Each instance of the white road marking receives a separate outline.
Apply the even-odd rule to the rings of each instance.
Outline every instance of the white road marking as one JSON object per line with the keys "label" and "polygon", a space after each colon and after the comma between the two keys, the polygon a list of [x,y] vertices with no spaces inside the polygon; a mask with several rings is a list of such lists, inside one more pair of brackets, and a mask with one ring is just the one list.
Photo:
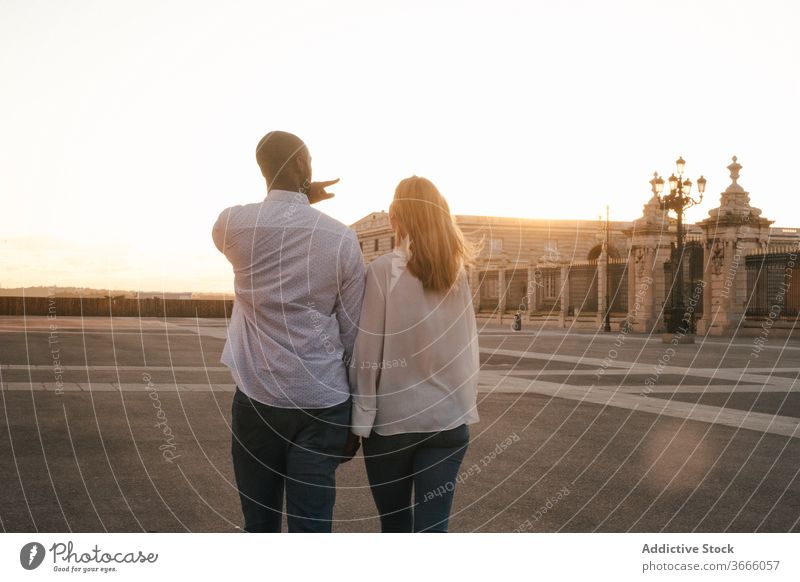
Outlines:
{"label": "white road marking", "polygon": [[[130,392],[137,391],[146,392],[147,383],[124,383],[120,384],[105,382],[80,383],[70,382],[64,382],[60,386],[53,382],[37,382],[8,382],[0,385],[0,389],[11,391],[39,391],[56,392],[60,389],[66,392],[116,392],[123,391]],[[205,383],[182,383],[178,384],[153,382],[152,384],[158,392],[174,392],[178,391],[201,392],[219,391],[224,392],[233,392],[236,384],[218,383],[209,384]]]}
{"label": "white road marking", "polygon": [[[613,369],[622,369],[632,373],[656,376],[655,371],[655,363],[642,363],[619,360],[607,360],[592,357],[560,355],[537,352],[525,352],[513,350],[485,348],[481,347],[480,353],[514,357],[521,359],[548,359],[555,361],[577,364],[597,366],[597,370],[604,370],[603,376],[607,374]],[[659,377],[668,374],[675,374],[691,377],[702,377],[714,379],[729,380],[734,383],[767,384],[778,386],[790,391],[798,384],[798,378],[787,378],[776,376],[767,376],[749,373],[742,374],[742,368],[690,368],[671,365],[667,365],[660,369]],[[562,372],[562,376],[571,374],[568,370]],[[591,369],[583,372],[594,373]]]}
{"label": "white road marking", "polygon": [[530,393],[589,403],[604,405],[653,414],[745,429],[795,438],[800,438],[800,419],[769,414],[647,397],[643,395],[618,392],[597,387],[574,386],[558,383],[523,379],[504,375],[496,372],[482,372],[478,391],[485,393]]}

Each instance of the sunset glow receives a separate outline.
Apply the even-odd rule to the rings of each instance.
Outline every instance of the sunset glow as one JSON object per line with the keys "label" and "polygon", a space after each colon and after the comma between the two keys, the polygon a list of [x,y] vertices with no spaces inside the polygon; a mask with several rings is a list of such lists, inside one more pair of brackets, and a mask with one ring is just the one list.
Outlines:
{"label": "sunset glow", "polygon": [[414,173],[431,178],[458,214],[545,218],[594,219],[610,204],[612,220],[632,220],[640,217],[654,170],[669,176],[679,155],[687,159],[686,175],[709,179],[705,202],[688,213],[691,222],[705,217],[729,182],[726,166],[735,153],[743,166],[741,183],[775,226],[800,226],[796,170],[800,129],[800,42],[796,33],[800,12],[797,2],[494,2],[238,2],[105,2],[45,3],[18,0],[0,4],[0,128],[0,194],[0,286],[61,285],[184,291],[226,291],[231,289],[230,267],[211,242],[211,227],[222,208],[263,199],[266,191],[254,159],[254,146],[266,131],[283,128],[304,138],[312,153],[316,179],[340,178],[335,199],[319,207],[348,225],[372,211],[387,209],[397,181]]}

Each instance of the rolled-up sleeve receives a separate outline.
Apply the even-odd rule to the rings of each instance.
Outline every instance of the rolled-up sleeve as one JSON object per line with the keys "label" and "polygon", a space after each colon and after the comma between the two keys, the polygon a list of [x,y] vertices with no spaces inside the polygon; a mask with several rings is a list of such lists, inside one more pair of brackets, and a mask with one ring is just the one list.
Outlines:
{"label": "rolled-up sleeve", "polygon": [[229,239],[229,232],[232,208],[227,208],[221,212],[212,229],[212,238],[217,249],[224,254],[226,250],[227,243]]}
{"label": "rolled-up sleeve", "polygon": [[380,283],[379,276],[371,266],[367,271],[366,284],[359,325],[360,329],[355,344],[349,377],[353,402],[351,426],[354,434],[364,437],[369,437],[377,412],[377,391],[383,356],[386,300],[384,291]]}

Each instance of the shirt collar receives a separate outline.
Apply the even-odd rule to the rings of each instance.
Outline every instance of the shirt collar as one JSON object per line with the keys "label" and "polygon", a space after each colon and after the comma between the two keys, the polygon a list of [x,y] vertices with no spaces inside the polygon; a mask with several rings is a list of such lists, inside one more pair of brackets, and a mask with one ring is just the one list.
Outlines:
{"label": "shirt collar", "polygon": [[409,260],[411,254],[410,247],[410,240],[408,236],[406,236],[400,239],[399,243],[394,250],[395,255],[407,261]]}
{"label": "shirt collar", "polygon": [[287,202],[299,204],[309,205],[308,197],[304,193],[275,189],[268,191],[266,200],[273,201]]}
{"label": "shirt collar", "polygon": [[389,287],[389,291],[393,290],[394,287],[402,274],[406,269],[407,263],[410,257],[410,241],[408,237],[403,237],[393,252],[391,262],[391,274]]}

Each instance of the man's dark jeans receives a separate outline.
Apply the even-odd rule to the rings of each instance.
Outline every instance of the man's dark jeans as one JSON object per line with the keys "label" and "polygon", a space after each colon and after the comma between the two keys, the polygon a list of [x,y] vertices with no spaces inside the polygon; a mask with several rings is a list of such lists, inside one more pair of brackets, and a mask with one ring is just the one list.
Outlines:
{"label": "man's dark jeans", "polygon": [[[373,431],[369,438],[364,440],[363,447],[366,467],[374,500],[380,515],[382,532],[447,532],[458,472],[469,443],[469,432],[466,424],[450,430],[431,433],[410,433],[387,436],[381,436]],[[414,504],[411,502],[413,488]]]}
{"label": "man's dark jeans", "polygon": [[252,400],[237,388],[232,402],[232,455],[237,486],[239,490],[246,532],[280,532],[283,512],[283,499],[285,490],[288,527],[290,532],[331,532],[333,509],[335,501],[335,470],[339,464],[349,431],[351,404],[349,400],[337,406],[321,409],[284,409],[272,407]]}

